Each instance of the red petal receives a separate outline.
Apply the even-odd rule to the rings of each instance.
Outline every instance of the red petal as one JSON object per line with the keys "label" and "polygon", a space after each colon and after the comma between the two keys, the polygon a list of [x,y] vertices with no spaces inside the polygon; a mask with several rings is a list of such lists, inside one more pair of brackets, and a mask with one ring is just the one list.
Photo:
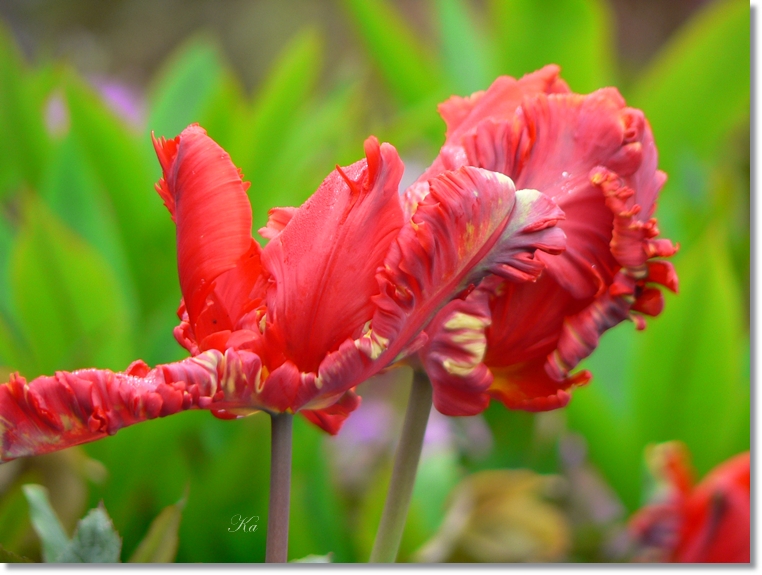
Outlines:
{"label": "red petal", "polygon": [[214,280],[221,274],[237,265],[252,247],[251,228],[251,209],[240,174],[231,161],[229,155],[206,135],[205,131],[197,125],[191,125],[173,140],[153,140],[164,174],[157,187],[177,225],[178,268],[182,293],[187,307],[191,325],[195,324],[206,303],[206,298],[213,286]]}
{"label": "red petal", "polygon": [[382,265],[389,246],[404,223],[397,189],[403,170],[403,165],[394,148],[388,144],[380,145],[374,137],[366,141],[367,160],[333,172],[307,202],[297,210],[287,227],[267,245],[263,252],[263,261],[275,280],[268,299],[269,320],[286,356],[304,371],[315,372],[326,354],[337,349],[347,337],[358,337],[363,326],[373,315],[372,296],[378,292],[378,284],[375,278],[377,268]]}
{"label": "red petal", "polygon": [[591,378],[589,372],[583,371],[559,381],[551,378],[545,370],[545,360],[537,360],[505,368],[492,368],[494,378],[493,383],[489,390],[490,395],[501,401],[509,408],[535,412],[552,410],[566,406],[571,398],[569,390],[574,387],[586,384]]}
{"label": "red petal", "polygon": [[485,362],[490,366],[504,367],[538,358],[545,358],[555,349],[566,317],[582,310],[582,303],[576,300],[558,285],[552,277],[544,274],[535,282],[519,284],[511,282],[502,282],[490,304],[492,324],[487,333],[489,345]]}
{"label": "red petal", "polygon": [[460,136],[486,118],[499,120],[512,117],[524,96],[540,93],[561,93],[568,92],[568,85],[558,77],[561,68],[555,65],[548,65],[537,71],[526,75],[518,80],[508,76],[503,76],[496,79],[486,91],[478,92],[467,98],[454,96],[439,106],[439,111],[447,125],[446,140],[455,142]]}
{"label": "red petal", "polygon": [[47,453],[112,435],[122,428],[149,419],[170,415],[183,410],[214,407],[227,409],[250,408],[251,384],[259,375],[260,361],[254,354],[229,351],[224,355],[214,350],[173,364],[160,365],[151,370],[142,362],[135,362],[124,373],[115,373],[108,370],[87,369],[39,377],[28,383],[20,376],[12,376],[9,382],[0,386],[0,462],[20,457]]}
{"label": "red petal", "polygon": [[420,201],[408,225],[402,230],[379,275],[381,294],[375,298],[378,308],[372,322],[372,336],[381,348],[391,341],[389,352],[393,358],[413,337],[416,331],[427,324],[439,308],[472,283],[476,283],[488,273],[498,273],[507,277],[535,277],[541,268],[532,258],[536,249],[558,250],[562,245],[562,237],[551,229],[561,215],[553,203],[539,193],[529,191],[515,192],[511,181],[501,175],[474,168],[462,168],[454,172],[447,172],[429,182],[431,192]]}
{"label": "red petal", "polygon": [[272,239],[280,233],[290,221],[297,210],[297,208],[291,207],[285,207],[281,208],[271,208],[268,213],[269,217],[266,226],[258,230],[258,232],[264,239]]}
{"label": "red petal", "polygon": [[648,262],[648,274],[647,281],[662,285],[674,293],[678,292],[679,286],[678,277],[672,263],[665,261],[654,261],[652,262]]}
{"label": "red petal", "polygon": [[684,525],[674,560],[680,562],[717,562],[746,563],[750,562],[750,453],[746,452],[732,458],[712,470],[701,482],[685,502],[686,510]]}
{"label": "red petal", "polygon": [[484,329],[490,324],[489,301],[488,293],[479,290],[465,300],[454,300],[444,307],[427,328],[427,332],[430,336],[429,342],[420,353],[433,387],[433,402],[438,412],[452,416],[474,415],[482,412],[489,405],[490,397],[487,392],[492,382],[492,374],[483,363],[487,340]]}
{"label": "red petal", "polygon": [[632,310],[654,317],[659,315],[664,308],[664,299],[660,290],[656,288],[645,288],[636,300],[632,307]]}
{"label": "red petal", "polygon": [[558,379],[565,378],[570,370],[577,366],[580,361],[590,355],[598,345],[601,336],[604,332],[620,323],[628,317],[630,304],[627,299],[620,297],[613,297],[609,294],[605,294],[592,302],[589,306],[575,314],[570,314],[565,320],[554,352],[549,356],[546,368],[551,375]]}
{"label": "red petal", "polygon": [[424,182],[448,170],[454,170],[465,165],[484,167],[477,164],[467,164],[462,145],[462,138],[474,129],[484,120],[499,122],[511,119],[524,98],[540,94],[567,93],[569,89],[565,82],[558,77],[559,67],[555,65],[549,65],[537,71],[526,75],[518,80],[508,76],[503,76],[496,79],[488,90],[476,93],[466,98],[454,96],[439,105],[439,112],[447,124],[446,141],[438,157],[418,180]]}
{"label": "red petal", "polygon": [[339,432],[344,422],[349,415],[360,406],[361,398],[350,390],[343,395],[340,400],[328,408],[317,410],[302,410],[301,413],[311,422],[330,434],[335,435]]}

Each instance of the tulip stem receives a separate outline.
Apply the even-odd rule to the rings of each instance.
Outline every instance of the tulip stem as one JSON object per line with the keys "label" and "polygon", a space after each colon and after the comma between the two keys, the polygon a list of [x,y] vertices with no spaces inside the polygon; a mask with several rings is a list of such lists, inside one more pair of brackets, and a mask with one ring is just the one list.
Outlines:
{"label": "tulip stem", "polygon": [[370,558],[371,563],[386,563],[395,562],[401,541],[410,504],[428,420],[432,404],[432,387],[427,376],[423,373],[416,371],[413,378],[404,424],[397,449],[388,493],[379,527]]}
{"label": "tulip stem", "polygon": [[266,547],[266,563],[286,563],[288,556],[288,538],[290,495],[291,472],[293,415],[287,413],[271,414],[271,448],[270,493]]}

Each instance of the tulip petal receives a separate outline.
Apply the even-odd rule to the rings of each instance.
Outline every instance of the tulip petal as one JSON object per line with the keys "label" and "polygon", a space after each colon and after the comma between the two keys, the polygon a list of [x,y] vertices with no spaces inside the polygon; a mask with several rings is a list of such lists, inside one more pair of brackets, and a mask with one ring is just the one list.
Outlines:
{"label": "tulip petal", "polygon": [[532,261],[537,250],[560,251],[563,247],[563,234],[553,231],[553,227],[562,214],[550,199],[531,190],[516,192],[510,179],[502,175],[475,168],[465,167],[453,172],[447,172],[431,180],[428,194],[422,198],[408,224],[401,231],[379,275],[381,293],[374,298],[378,308],[364,343],[367,354],[375,358],[382,353],[396,355],[404,344],[412,339],[414,330],[430,322],[434,315],[452,296],[474,284],[490,273],[521,279],[534,278],[542,269]]}
{"label": "tulip petal", "polygon": [[254,249],[258,249],[251,236],[251,208],[239,170],[234,166],[228,154],[210,138],[201,127],[192,124],[173,140],[154,139],[154,145],[163,170],[163,177],[156,186],[177,225],[178,270],[181,288],[191,325],[195,325],[206,304],[206,298],[213,288],[214,281],[224,272],[233,268]]}
{"label": "tulip petal", "polygon": [[263,262],[275,280],[268,294],[268,329],[272,338],[278,338],[284,350],[284,356],[295,363],[301,372],[316,372],[326,353],[336,350],[343,341],[360,335],[359,330],[373,315],[371,297],[379,290],[375,277],[376,269],[382,265],[390,244],[404,222],[397,189],[403,172],[403,165],[395,149],[389,144],[380,145],[375,138],[369,138],[365,145],[367,160],[333,172],[310,199],[294,213],[289,223],[263,250]]}
{"label": "tulip petal", "polygon": [[297,208],[291,207],[276,207],[268,211],[268,221],[265,227],[260,228],[258,232],[264,239],[272,239],[280,233],[290,221],[297,210]]}
{"label": "tulip petal", "polygon": [[[439,105],[438,109],[447,126],[445,144],[435,160],[418,180],[423,183],[445,171],[454,170],[465,165],[469,165],[491,169],[486,166],[468,162],[460,141],[466,134],[473,130],[483,121],[489,118],[493,121],[505,121],[511,119],[524,98],[543,93],[549,94],[570,92],[567,84],[557,76],[561,69],[556,65],[551,64],[518,80],[508,76],[503,76],[496,79],[488,90],[477,92],[468,97],[453,96]],[[410,193],[414,193],[418,183],[409,188]],[[508,172],[503,173],[510,176]]]}
{"label": "tulip petal", "polygon": [[550,376],[546,370],[546,363],[544,359],[539,359],[507,367],[499,368],[491,367],[494,378],[488,393],[511,409],[518,409],[533,412],[546,411],[561,408],[567,405],[571,397],[569,390],[574,387],[585,385],[591,378],[590,372],[582,371],[570,377],[558,380]]}
{"label": "tulip petal", "polygon": [[447,124],[446,140],[452,142],[486,118],[506,119],[512,117],[524,97],[540,93],[565,93],[569,91],[567,84],[558,77],[560,69],[557,65],[550,64],[517,80],[508,76],[503,76],[496,79],[486,91],[477,92],[468,97],[453,96],[439,106],[439,112]]}
{"label": "tulip petal", "polygon": [[305,417],[309,421],[322,429],[332,435],[337,435],[346,419],[350,414],[360,406],[361,399],[357,394],[350,390],[341,396],[338,402],[326,408],[317,410],[302,410],[301,412]]}
{"label": "tulip petal", "polygon": [[250,401],[252,389],[260,375],[261,362],[255,354],[230,350],[223,354],[215,350],[172,364],[161,365],[151,369],[141,361],[136,361],[124,372],[94,369],[85,369],[72,372],[59,372],[52,376],[41,376],[28,383],[21,376],[13,375],[8,383],[0,385],[0,461],[8,461],[20,457],[46,453],[106,437],[129,425],[191,409],[253,410]]}
{"label": "tulip petal", "polygon": [[485,330],[491,322],[488,292],[479,290],[464,300],[456,299],[445,306],[427,328],[428,332],[436,335],[424,349],[421,355],[433,388],[433,402],[437,410],[444,415],[455,416],[474,415],[480,413],[488,406],[490,399],[487,391],[492,383],[492,374],[483,362],[487,344]]}

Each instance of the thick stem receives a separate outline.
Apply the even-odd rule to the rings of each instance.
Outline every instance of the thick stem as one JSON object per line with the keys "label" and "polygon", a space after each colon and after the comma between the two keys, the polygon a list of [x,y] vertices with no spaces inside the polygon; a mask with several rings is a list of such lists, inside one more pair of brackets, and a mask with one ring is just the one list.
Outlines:
{"label": "thick stem", "polygon": [[369,562],[395,562],[401,541],[410,503],[427,424],[432,404],[432,388],[427,376],[423,373],[416,371],[413,380],[405,419],[397,450],[389,489],[377,535]]}
{"label": "thick stem", "polygon": [[288,537],[292,448],[292,437],[293,415],[285,413],[271,414],[271,455],[270,494],[266,548],[266,563],[286,563],[288,556]]}

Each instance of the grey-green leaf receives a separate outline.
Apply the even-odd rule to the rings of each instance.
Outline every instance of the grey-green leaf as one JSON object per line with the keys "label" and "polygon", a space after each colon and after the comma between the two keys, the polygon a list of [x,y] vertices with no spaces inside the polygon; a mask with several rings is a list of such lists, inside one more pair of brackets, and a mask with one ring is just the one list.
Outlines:
{"label": "grey-green leaf", "polygon": [[122,540],[114,528],[113,524],[101,502],[98,508],[90,510],[86,516],[79,522],[74,537],[58,558],[56,562],[65,563],[119,563]]}
{"label": "grey-green leaf", "polygon": [[183,510],[187,497],[183,497],[178,503],[168,506],[162,510],[152,523],[148,531],[128,561],[132,563],[170,563],[174,561],[177,552],[179,540],[178,533]]}
{"label": "grey-green leaf", "polygon": [[22,487],[30,508],[30,517],[32,525],[42,544],[42,555],[45,562],[54,562],[57,558],[69,544],[69,540],[59,519],[50,504],[47,489],[41,485],[29,484]]}

